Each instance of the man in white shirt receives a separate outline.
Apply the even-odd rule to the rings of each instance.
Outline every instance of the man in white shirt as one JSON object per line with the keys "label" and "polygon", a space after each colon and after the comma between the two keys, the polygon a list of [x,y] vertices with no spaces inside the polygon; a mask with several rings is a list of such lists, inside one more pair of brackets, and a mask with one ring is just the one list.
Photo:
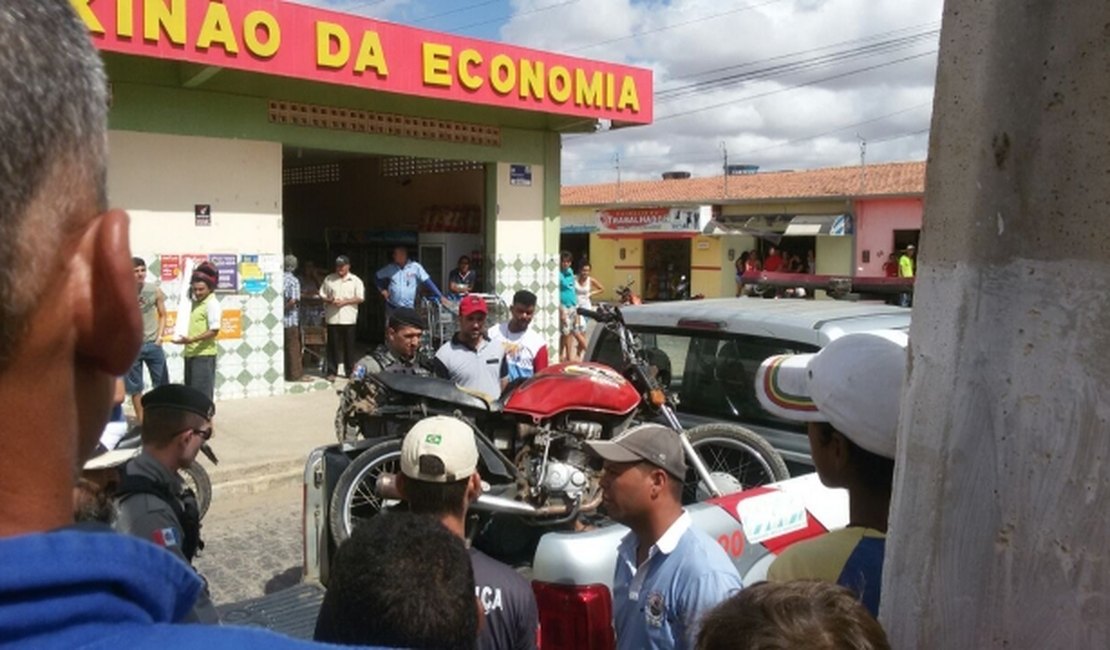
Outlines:
{"label": "man in white shirt", "polygon": [[514,294],[510,310],[510,320],[489,329],[488,336],[493,344],[502,346],[504,356],[502,374],[502,390],[509,383],[516,380],[529,378],[549,365],[547,343],[543,336],[529,328],[536,309],[537,295],[524,289]]}
{"label": "man in white shirt", "polygon": [[325,278],[320,292],[325,308],[325,319],[327,327],[327,360],[329,381],[333,381],[338,372],[338,365],[342,359],[345,373],[349,376],[353,372],[357,358],[355,352],[355,338],[358,315],[358,305],[364,301],[364,286],[362,280],[350,272],[350,260],[346,255],[340,255],[336,260],[336,271]]}

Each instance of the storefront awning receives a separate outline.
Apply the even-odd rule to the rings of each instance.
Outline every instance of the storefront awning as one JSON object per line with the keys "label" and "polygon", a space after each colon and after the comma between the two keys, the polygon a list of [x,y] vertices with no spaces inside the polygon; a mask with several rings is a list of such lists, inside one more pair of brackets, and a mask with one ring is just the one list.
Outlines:
{"label": "storefront awning", "polygon": [[829,235],[838,236],[852,234],[851,216],[846,214],[838,215],[814,215],[796,216],[792,219],[782,236],[806,236]]}

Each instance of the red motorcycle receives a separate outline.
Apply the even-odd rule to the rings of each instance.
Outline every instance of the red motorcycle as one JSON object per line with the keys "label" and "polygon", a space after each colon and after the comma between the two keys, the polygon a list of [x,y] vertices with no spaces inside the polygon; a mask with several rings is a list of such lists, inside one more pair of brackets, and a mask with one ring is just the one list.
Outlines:
{"label": "red motorcycle", "polygon": [[477,512],[511,514],[541,526],[565,525],[596,512],[601,503],[600,465],[586,453],[585,441],[611,438],[640,421],[659,420],[680,432],[687,457],[686,501],[692,501],[788,478],[783,458],[761,437],[745,428],[729,424],[712,424],[683,431],[674,411],[674,402],[659,380],[661,368],[654,367],[633,333],[625,327],[619,308],[605,306],[597,311],[578,310],[620,336],[625,367],[618,369],[590,362],[566,363],[547,368],[506,391],[501,400],[490,403],[442,379],[414,375],[383,373],[366,378],[374,383],[372,403],[365,405],[369,421],[382,424],[371,428],[386,435],[351,443],[347,450],[363,449],[339,476],[329,507],[330,528],[337,544],[346,539],[357,522],[377,514],[396,494],[390,487],[391,476],[399,470],[401,437],[416,421],[436,414],[455,415],[472,424],[479,447],[481,476],[488,488],[472,507]]}

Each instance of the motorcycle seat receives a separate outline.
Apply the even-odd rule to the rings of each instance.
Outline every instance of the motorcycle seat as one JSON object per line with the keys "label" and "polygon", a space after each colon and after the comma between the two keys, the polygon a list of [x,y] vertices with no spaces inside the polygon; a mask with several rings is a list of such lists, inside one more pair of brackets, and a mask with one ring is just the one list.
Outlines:
{"label": "motorcycle seat", "polygon": [[392,392],[417,396],[474,410],[491,411],[491,402],[474,393],[461,388],[453,382],[439,378],[412,374],[383,372],[370,376],[376,381]]}

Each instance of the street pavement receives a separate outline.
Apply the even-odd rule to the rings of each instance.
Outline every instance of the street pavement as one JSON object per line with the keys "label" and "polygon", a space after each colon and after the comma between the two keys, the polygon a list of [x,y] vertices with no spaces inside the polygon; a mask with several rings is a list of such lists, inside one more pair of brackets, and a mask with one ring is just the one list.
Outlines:
{"label": "street pavement", "polygon": [[203,522],[202,533],[206,546],[194,564],[208,582],[211,595],[217,607],[281,591],[300,582],[302,570],[301,513],[302,493],[299,485],[288,483],[253,494],[238,495],[234,498],[215,499]]}
{"label": "street pavement", "polygon": [[199,458],[212,478],[216,500],[225,497],[263,490],[277,483],[299,482],[307,456],[314,448],[335,442],[334,421],[338,398],[334,387],[300,393],[217,402],[214,420],[215,435],[210,444],[221,462],[214,468],[207,459]]}

